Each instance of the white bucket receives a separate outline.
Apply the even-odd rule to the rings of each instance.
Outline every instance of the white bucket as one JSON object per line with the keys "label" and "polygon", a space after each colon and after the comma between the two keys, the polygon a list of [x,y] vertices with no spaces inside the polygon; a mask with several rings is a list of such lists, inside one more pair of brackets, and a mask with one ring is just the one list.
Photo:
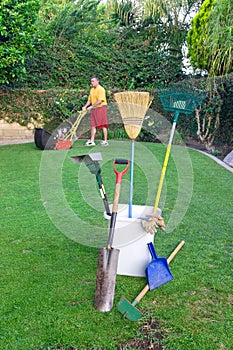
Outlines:
{"label": "white bucket", "polygon": [[[115,229],[112,247],[120,250],[118,264],[117,274],[122,275],[145,277],[145,270],[151,260],[151,256],[147,244],[154,241],[154,234],[147,233],[142,226],[140,217],[145,217],[146,214],[153,213],[153,207],[149,206],[132,205],[132,218],[128,218],[128,204],[119,204],[118,207]],[[104,212],[104,217],[109,220],[110,225],[110,217]]]}

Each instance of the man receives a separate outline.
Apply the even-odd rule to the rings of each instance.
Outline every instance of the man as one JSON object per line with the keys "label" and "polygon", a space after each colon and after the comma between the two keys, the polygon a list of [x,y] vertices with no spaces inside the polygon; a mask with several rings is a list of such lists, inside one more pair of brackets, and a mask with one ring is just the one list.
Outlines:
{"label": "man", "polygon": [[104,88],[99,84],[99,80],[97,76],[92,76],[91,81],[92,88],[91,88],[88,99],[85,105],[82,109],[91,111],[90,119],[91,131],[91,139],[86,142],[85,146],[94,146],[96,142],[94,142],[97,129],[98,128],[103,130],[103,134],[104,140],[100,142],[102,146],[108,146],[107,135],[108,137],[108,133],[107,126],[108,128],[107,114],[107,110],[106,105],[107,107],[106,93]]}

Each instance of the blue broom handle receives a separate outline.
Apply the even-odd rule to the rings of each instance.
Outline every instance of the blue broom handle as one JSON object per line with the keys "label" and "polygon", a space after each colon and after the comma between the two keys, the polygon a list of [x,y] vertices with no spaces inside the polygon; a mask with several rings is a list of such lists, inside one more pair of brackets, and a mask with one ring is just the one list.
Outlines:
{"label": "blue broom handle", "polygon": [[128,217],[131,218],[132,218],[132,210],[133,192],[133,187],[134,169],[134,140],[131,140],[131,146],[130,163],[130,189],[129,200],[129,204]]}

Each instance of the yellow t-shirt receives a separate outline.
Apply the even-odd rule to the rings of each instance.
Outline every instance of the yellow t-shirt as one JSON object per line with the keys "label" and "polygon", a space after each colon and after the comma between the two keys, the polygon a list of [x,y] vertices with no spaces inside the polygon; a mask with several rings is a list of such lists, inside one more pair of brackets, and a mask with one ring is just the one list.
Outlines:
{"label": "yellow t-shirt", "polygon": [[91,88],[90,93],[88,99],[89,100],[90,100],[92,105],[98,101],[98,100],[102,100],[102,103],[97,106],[96,108],[103,107],[101,106],[107,105],[106,94],[105,89],[100,85],[98,85],[98,86],[94,88],[94,87]]}

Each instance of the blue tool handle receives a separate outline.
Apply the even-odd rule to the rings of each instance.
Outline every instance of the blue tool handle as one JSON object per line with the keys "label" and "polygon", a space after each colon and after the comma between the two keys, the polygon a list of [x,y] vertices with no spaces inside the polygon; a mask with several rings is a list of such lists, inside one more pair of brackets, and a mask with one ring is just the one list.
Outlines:
{"label": "blue tool handle", "polygon": [[152,242],[148,243],[147,243],[149,250],[151,254],[153,260],[157,259],[157,256],[155,251],[154,246]]}
{"label": "blue tool handle", "polygon": [[134,172],[134,140],[131,140],[131,148],[130,165],[130,187],[129,204],[128,217],[131,218],[132,218],[132,210],[133,194],[133,190]]}

